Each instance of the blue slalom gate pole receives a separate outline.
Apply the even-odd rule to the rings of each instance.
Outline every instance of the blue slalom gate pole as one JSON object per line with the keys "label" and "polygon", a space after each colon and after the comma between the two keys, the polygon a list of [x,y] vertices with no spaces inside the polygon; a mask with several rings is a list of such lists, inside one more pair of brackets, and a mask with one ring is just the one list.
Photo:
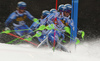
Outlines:
{"label": "blue slalom gate pole", "polygon": [[74,37],[72,37],[76,40],[75,41],[77,40],[75,39],[77,36],[77,30],[78,18],[78,4],[79,0],[74,0],[74,25],[75,27],[74,34],[73,33]]}
{"label": "blue slalom gate pole", "polygon": [[70,41],[75,41],[76,42],[77,33],[77,29],[78,19],[78,6],[79,0],[72,0],[72,6],[71,19],[73,20],[74,24],[74,28],[73,30],[71,26],[71,33],[70,37],[74,39],[72,40],[71,38]]}
{"label": "blue slalom gate pole", "polygon": [[71,15],[71,19],[73,19],[74,15],[74,0],[72,0],[72,8]]}
{"label": "blue slalom gate pole", "polygon": [[[72,6],[71,17],[72,21],[74,18],[74,0],[72,0]],[[70,39],[70,42],[74,41],[73,40],[73,39],[71,39],[72,38],[73,38],[73,30],[71,26],[71,32],[70,36],[71,38]]]}

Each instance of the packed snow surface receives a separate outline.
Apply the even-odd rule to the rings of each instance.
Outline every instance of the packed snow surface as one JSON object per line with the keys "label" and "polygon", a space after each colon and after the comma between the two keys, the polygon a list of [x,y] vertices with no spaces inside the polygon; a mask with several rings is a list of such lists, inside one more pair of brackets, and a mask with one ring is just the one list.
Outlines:
{"label": "packed snow surface", "polygon": [[75,45],[73,44],[69,44],[65,45],[66,48],[72,52],[70,53],[64,52],[59,50],[55,50],[53,53],[52,48],[45,47],[41,48],[36,48],[31,45],[27,44],[13,45],[6,44],[0,43],[0,61],[100,61],[100,39],[98,39],[94,41],[86,41],[81,43],[76,46],[76,50],[75,47]]}

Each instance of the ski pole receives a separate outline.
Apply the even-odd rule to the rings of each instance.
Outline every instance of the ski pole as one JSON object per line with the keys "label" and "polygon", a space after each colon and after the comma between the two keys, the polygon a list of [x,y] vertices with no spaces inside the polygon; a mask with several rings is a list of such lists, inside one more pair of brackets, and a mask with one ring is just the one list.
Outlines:
{"label": "ski pole", "polygon": [[25,39],[18,36],[11,33],[7,33],[10,35],[20,39],[32,44],[35,46],[39,46],[38,45],[32,42],[25,40]]}

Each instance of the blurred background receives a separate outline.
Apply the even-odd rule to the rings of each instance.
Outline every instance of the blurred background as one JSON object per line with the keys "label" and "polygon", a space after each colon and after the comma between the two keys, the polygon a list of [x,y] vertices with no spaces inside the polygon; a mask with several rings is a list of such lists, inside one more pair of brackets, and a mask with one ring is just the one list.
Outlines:
{"label": "blurred background", "polygon": [[[78,28],[81,30],[85,31],[86,33],[85,39],[99,38],[100,36],[100,0],[79,0],[79,4],[78,19]],[[4,23],[5,21],[12,12],[16,10],[17,4],[17,2],[22,1],[26,2],[27,4],[27,9],[34,17],[39,18],[40,18],[41,14],[42,11],[45,10],[49,10],[53,8],[55,8],[55,6],[56,0],[3,0],[1,1],[0,2],[0,33],[4,28]],[[71,5],[71,0],[58,0],[58,5],[63,4],[70,3]],[[28,19],[26,21],[26,22],[28,25],[29,27],[32,23],[33,22]],[[0,40],[3,40],[3,36],[2,38]]]}

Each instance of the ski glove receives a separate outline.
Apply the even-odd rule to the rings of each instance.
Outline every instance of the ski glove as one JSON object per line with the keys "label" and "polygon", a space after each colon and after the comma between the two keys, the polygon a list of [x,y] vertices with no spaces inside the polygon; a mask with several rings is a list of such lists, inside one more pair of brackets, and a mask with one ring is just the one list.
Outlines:
{"label": "ski glove", "polygon": [[33,21],[38,24],[39,24],[39,20],[36,18],[34,18]]}
{"label": "ski glove", "polygon": [[80,31],[79,29],[78,34],[81,34],[82,39],[84,40],[85,32],[81,30]]}
{"label": "ski glove", "polygon": [[10,28],[9,27],[5,27],[6,28],[3,30],[7,31],[5,30],[10,30]]}

